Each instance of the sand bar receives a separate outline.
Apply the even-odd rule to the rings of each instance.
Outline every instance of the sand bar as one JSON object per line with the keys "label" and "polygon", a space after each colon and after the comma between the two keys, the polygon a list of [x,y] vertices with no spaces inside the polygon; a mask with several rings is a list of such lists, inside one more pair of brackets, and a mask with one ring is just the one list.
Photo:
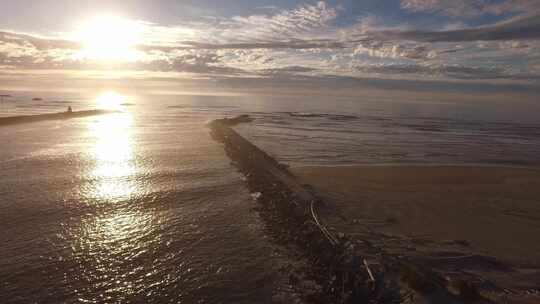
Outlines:
{"label": "sand bar", "polygon": [[93,116],[114,113],[114,111],[102,110],[85,110],[87,111],[66,112],[45,114],[33,115],[14,116],[8,117],[0,117],[0,126],[6,126],[10,125],[30,123],[42,121],[53,120],[61,120]]}

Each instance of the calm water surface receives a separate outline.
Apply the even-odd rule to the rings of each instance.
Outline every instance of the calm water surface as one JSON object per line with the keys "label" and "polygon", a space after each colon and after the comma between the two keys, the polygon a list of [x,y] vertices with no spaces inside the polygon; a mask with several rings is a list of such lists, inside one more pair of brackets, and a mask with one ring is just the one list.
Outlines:
{"label": "calm water surface", "polygon": [[[194,113],[187,115],[182,108],[169,108],[165,103],[160,106],[149,105],[129,108],[123,113],[66,121],[53,121],[0,128],[0,271],[0,295],[3,303],[95,303],[99,302],[178,303],[241,303],[270,302],[277,291],[277,260],[275,250],[265,237],[262,224],[253,209],[255,205],[240,176],[231,166],[221,147],[210,138],[205,123],[211,116]],[[82,107],[83,100],[76,107]]]}
{"label": "calm water surface", "polygon": [[256,205],[238,173],[232,167],[221,146],[212,140],[205,125],[210,119],[247,112],[258,119],[254,123],[238,127],[240,132],[281,160],[293,165],[398,162],[498,163],[524,165],[540,165],[540,126],[537,121],[538,108],[523,107],[521,115],[514,115],[519,109],[505,105],[459,104],[429,104],[364,101],[355,99],[323,100],[253,96],[224,97],[192,96],[120,96],[111,94],[96,98],[76,95],[48,94],[44,101],[32,101],[30,96],[21,96],[0,106],[0,115],[4,116],[62,111],[70,104],[75,110],[100,106],[122,109],[122,113],[65,121],[53,121],[0,128],[0,296],[4,303],[86,303],[117,302],[180,303],[259,303],[280,301],[283,278],[277,269],[287,260],[285,252],[274,245],[265,232],[264,224],[253,209]]}

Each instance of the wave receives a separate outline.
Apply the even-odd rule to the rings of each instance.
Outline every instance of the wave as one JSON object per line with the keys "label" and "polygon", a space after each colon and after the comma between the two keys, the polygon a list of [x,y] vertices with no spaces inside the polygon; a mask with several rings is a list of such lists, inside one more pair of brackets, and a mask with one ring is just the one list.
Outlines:
{"label": "wave", "polygon": [[283,113],[287,114],[292,117],[296,117],[317,118],[326,118],[336,120],[349,120],[358,119],[358,116],[353,115],[337,114],[320,113],[300,112],[285,112]]}

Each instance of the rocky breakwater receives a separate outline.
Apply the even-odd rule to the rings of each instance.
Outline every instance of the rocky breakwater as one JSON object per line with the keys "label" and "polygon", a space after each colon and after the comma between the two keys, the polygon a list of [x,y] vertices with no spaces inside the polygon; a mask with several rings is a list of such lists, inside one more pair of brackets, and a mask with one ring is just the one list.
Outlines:
{"label": "rocky breakwater", "polygon": [[215,120],[209,124],[213,138],[224,144],[224,149],[237,169],[245,176],[247,185],[258,202],[258,210],[274,240],[280,244],[292,249],[305,263],[304,267],[297,268],[292,265],[287,269],[291,286],[308,302],[317,303],[369,303],[373,301],[380,303],[391,302],[397,298],[396,294],[383,288],[366,260],[357,254],[355,246],[345,235],[329,231],[319,217],[318,210],[325,205],[319,198],[306,187],[298,183],[295,177],[288,171],[286,166],[279,163],[273,158],[240,135],[232,128],[235,124],[250,122],[251,118],[245,115],[234,118]]}

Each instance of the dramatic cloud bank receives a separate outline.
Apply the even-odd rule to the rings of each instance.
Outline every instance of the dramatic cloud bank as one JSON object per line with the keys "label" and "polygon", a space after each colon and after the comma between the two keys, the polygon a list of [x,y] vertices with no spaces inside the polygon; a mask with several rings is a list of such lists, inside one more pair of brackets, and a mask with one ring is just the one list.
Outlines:
{"label": "dramatic cloud bank", "polygon": [[401,6],[405,9],[417,12],[424,11],[438,13],[455,18],[470,18],[485,14],[492,14],[499,15],[518,12],[519,13],[528,12],[528,13],[540,11],[540,2],[533,0],[508,0],[504,1],[468,0],[401,0]]}
{"label": "dramatic cloud bank", "polygon": [[519,17],[493,25],[474,28],[444,31],[424,31],[420,30],[410,31],[385,31],[373,34],[379,37],[386,37],[389,39],[403,39],[430,42],[442,42],[480,41],[507,40],[540,39],[540,14],[526,17]]}
{"label": "dramatic cloud bank", "polygon": [[[395,0],[394,6],[389,5],[388,11],[371,9],[368,14],[350,14],[356,4],[358,10],[364,9],[361,3],[333,6],[324,1],[304,3],[286,8],[259,6],[250,13],[242,15],[207,15],[167,24],[136,20],[130,20],[143,39],[136,47],[137,55],[135,60],[109,62],[81,57],[82,44],[73,38],[71,30],[24,32],[4,29],[0,31],[0,69],[7,71],[34,70],[60,70],[73,71],[96,70],[120,70],[165,73],[186,73],[207,77],[250,78],[271,79],[297,77],[325,78],[338,77],[421,80],[497,83],[501,82],[538,85],[540,75],[540,1],[534,0]],[[387,18],[393,14],[400,18]],[[366,5],[375,2],[366,0]]]}

